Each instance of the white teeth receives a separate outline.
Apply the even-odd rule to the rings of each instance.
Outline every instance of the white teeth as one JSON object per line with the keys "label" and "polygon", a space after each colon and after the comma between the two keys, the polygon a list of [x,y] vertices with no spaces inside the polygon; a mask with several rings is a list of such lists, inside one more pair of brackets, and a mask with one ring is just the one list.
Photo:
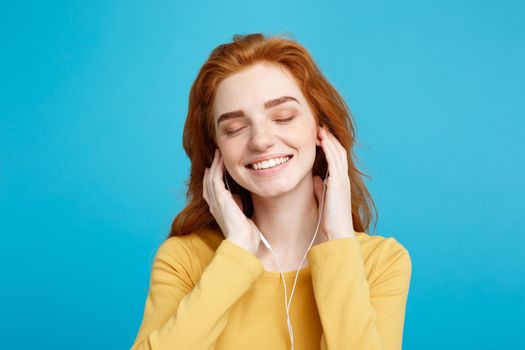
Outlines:
{"label": "white teeth", "polygon": [[250,166],[254,169],[257,170],[270,168],[286,162],[291,158],[287,156],[288,157],[284,157],[276,158],[261,162],[257,163],[254,163]]}

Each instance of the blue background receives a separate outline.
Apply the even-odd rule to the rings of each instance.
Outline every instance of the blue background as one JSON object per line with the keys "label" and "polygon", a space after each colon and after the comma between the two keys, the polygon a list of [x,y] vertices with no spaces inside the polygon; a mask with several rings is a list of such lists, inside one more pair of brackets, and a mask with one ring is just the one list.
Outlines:
{"label": "blue background", "polygon": [[3,3],[0,12],[0,122],[0,213],[1,246],[0,331],[3,349],[128,349],[140,327],[153,256],[168,232],[172,220],[182,208],[189,163],[180,144],[190,86],[210,51],[237,33],[261,32],[268,34],[290,32],[306,47],[351,108],[356,117],[361,170],[372,177],[366,181],[379,209],[378,235],[393,236],[407,248],[412,256],[413,272],[406,315],[403,349],[525,349],[522,331],[525,312],[524,212],[525,207],[524,114],[524,3],[520,1],[287,1],[226,2],[152,1],[68,1]]}

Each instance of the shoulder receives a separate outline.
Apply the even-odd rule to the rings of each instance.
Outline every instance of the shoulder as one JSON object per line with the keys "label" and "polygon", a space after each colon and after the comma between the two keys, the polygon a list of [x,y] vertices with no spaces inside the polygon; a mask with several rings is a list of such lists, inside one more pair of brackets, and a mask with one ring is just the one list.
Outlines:
{"label": "shoulder", "polygon": [[389,237],[381,235],[371,235],[367,233],[363,232],[356,232],[356,238],[359,243],[362,250],[368,254],[381,255],[385,254],[390,255],[409,254],[408,251],[403,244],[402,244],[394,237]]}
{"label": "shoulder", "polygon": [[160,264],[171,269],[183,270],[194,276],[200,276],[203,268],[213,257],[215,251],[224,238],[221,232],[210,230],[200,230],[184,236],[172,236],[163,241],[156,252],[154,264],[159,265]]}
{"label": "shoulder", "polygon": [[180,253],[192,254],[201,250],[206,250],[207,247],[212,250],[216,250],[224,238],[221,233],[211,230],[200,230],[184,236],[172,236],[163,241],[159,247],[156,255],[173,255],[176,253],[182,254]]}
{"label": "shoulder", "polygon": [[386,272],[401,271],[410,276],[412,266],[410,254],[403,244],[399,242],[397,238],[378,235],[372,235],[362,232],[356,232],[356,238],[360,245],[363,258],[370,277],[383,275]]}

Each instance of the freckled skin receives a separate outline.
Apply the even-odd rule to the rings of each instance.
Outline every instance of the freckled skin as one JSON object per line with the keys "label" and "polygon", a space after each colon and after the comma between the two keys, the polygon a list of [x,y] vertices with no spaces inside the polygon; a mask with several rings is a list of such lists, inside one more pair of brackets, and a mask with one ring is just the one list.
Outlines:
{"label": "freckled skin", "polygon": [[[216,124],[219,115],[226,112],[243,109],[247,116],[244,120],[230,120],[217,127],[217,142],[226,167],[231,176],[242,186],[259,197],[272,197],[291,190],[311,171],[315,157],[317,138],[317,127],[315,119],[302,93],[291,74],[284,68],[276,65],[259,63],[228,77],[219,84],[213,108]],[[247,161],[261,155],[274,152],[294,155],[294,166],[287,169],[286,176],[268,178],[254,177],[244,165]],[[290,101],[268,110],[263,107],[264,102],[282,96],[293,96],[300,102]],[[241,129],[236,135],[228,136],[223,132],[228,129]],[[276,120],[296,115],[294,119],[286,123],[280,123]]]}

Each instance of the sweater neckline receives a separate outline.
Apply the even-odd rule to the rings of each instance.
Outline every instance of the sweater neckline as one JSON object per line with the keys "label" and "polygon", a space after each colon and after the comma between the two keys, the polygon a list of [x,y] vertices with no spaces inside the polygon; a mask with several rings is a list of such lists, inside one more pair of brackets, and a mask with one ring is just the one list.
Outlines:
{"label": "sweater neckline", "polygon": [[[282,280],[281,274],[280,272],[268,271],[264,270],[261,276],[261,278],[265,279],[274,280]],[[297,278],[299,280],[303,278],[310,277],[311,273],[310,269],[310,265],[307,266],[299,270],[299,274]],[[297,269],[293,271],[289,271],[285,272],[282,273],[285,280],[291,280],[295,279],[297,273]]]}

